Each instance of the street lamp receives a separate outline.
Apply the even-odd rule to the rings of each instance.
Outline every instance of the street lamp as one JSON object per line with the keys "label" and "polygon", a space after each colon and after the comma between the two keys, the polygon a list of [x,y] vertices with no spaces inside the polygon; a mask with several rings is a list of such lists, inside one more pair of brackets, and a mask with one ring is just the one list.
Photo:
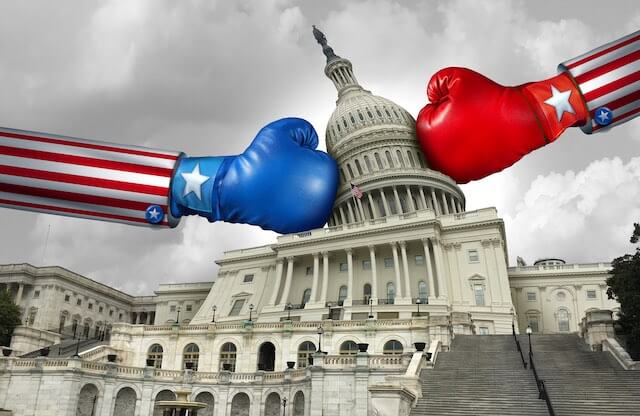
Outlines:
{"label": "street lamp", "polygon": [[372,298],[369,298],[370,312],[368,318],[372,319],[374,317],[372,312],[373,300]]}
{"label": "street lamp", "polygon": [[217,308],[217,306],[215,305],[213,305],[212,310],[213,312],[212,323],[215,323],[215,315]]}
{"label": "street lamp", "polygon": [[177,307],[177,317],[176,322],[178,326],[180,322],[179,320],[179,316],[181,309],[180,307]]}
{"label": "street lamp", "polygon": [[288,312],[287,316],[287,320],[290,321],[290,315],[292,307],[292,304],[291,303],[287,303],[286,306],[286,308]]}
{"label": "street lamp", "polygon": [[420,317],[420,309],[421,299],[419,298],[416,299],[417,309],[417,316]]}
{"label": "street lamp", "polygon": [[283,404],[283,416],[286,416],[286,409],[287,399],[285,398],[284,397],[282,402]]}
{"label": "street lamp", "polygon": [[532,352],[531,339],[532,329],[529,324],[526,329],[526,332],[528,336],[529,348],[529,364],[532,369]]}
{"label": "street lamp", "polygon": [[250,314],[249,319],[250,323],[252,320],[252,310],[254,309],[254,305],[252,304],[250,304],[249,307]]}
{"label": "street lamp", "polygon": [[318,348],[317,353],[322,353],[321,346],[321,336],[323,335],[324,331],[322,326],[321,325],[317,328],[318,340]]}

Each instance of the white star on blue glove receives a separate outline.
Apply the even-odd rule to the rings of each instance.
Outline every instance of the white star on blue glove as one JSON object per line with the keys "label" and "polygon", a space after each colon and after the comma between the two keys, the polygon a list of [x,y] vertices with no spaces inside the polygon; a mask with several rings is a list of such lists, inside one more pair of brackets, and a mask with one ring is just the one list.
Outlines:
{"label": "white star on blue glove", "polygon": [[571,105],[569,99],[571,94],[571,90],[561,92],[556,88],[552,84],[551,89],[552,96],[543,102],[554,107],[556,112],[557,120],[560,121],[565,111],[575,115],[575,111]]}
{"label": "white star on blue glove", "polygon": [[201,201],[201,188],[203,183],[207,181],[210,177],[201,174],[199,164],[196,165],[191,173],[181,173],[181,175],[185,181],[185,186],[183,196],[187,196],[189,193],[193,192],[196,197]]}

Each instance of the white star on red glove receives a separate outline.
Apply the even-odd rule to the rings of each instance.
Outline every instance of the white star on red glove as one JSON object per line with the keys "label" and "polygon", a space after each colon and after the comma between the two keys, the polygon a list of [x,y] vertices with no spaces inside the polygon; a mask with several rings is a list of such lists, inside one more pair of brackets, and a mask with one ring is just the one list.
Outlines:
{"label": "white star on red glove", "polygon": [[575,111],[569,101],[571,91],[569,90],[561,92],[556,88],[552,84],[551,89],[552,96],[548,99],[544,101],[544,103],[553,106],[555,109],[558,122],[562,119],[564,112],[575,114]]}

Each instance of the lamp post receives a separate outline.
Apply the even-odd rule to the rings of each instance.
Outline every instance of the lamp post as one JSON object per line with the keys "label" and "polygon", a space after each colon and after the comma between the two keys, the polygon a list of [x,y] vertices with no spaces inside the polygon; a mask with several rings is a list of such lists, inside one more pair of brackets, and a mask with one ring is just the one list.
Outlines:
{"label": "lamp post", "polygon": [[252,304],[250,304],[249,307],[250,314],[249,319],[250,322],[252,322],[252,310],[254,309],[254,305]]}
{"label": "lamp post", "polygon": [[368,318],[372,319],[374,317],[373,315],[372,308],[373,304],[373,300],[374,299],[370,298],[369,299],[370,310]]}
{"label": "lamp post", "polygon": [[321,325],[317,328],[318,340],[318,348],[317,352],[320,353],[322,353],[321,346],[321,336],[323,335],[324,331],[322,326]]}
{"label": "lamp post", "polygon": [[532,369],[532,354],[533,356],[532,350],[531,339],[532,329],[529,324],[526,329],[526,332],[528,336],[529,348],[529,365]]}
{"label": "lamp post", "polygon": [[283,404],[283,416],[286,416],[286,409],[287,399],[285,398],[284,397],[282,402]]}
{"label": "lamp post", "polygon": [[286,306],[287,312],[288,312],[287,316],[287,320],[290,321],[290,313],[292,312],[290,312],[292,308],[292,304],[291,303],[287,303]]}
{"label": "lamp post", "polygon": [[420,317],[420,309],[421,299],[419,298],[416,299],[417,309],[417,316]]}
{"label": "lamp post", "polygon": [[212,323],[215,323],[215,315],[217,308],[217,306],[215,305],[213,305],[212,310],[213,312]]}
{"label": "lamp post", "polygon": [[178,325],[180,324],[179,317],[179,316],[181,309],[180,307],[177,307],[177,315],[176,324]]}

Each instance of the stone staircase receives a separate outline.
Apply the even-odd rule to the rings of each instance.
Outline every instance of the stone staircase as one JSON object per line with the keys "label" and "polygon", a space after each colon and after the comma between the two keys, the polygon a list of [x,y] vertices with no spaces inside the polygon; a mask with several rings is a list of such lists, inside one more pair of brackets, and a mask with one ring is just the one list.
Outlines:
{"label": "stone staircase", "polygon": [[[591,352],[577,335],[532,335],[532,347],[534,354],[534,361],[540,378],[544,380],[550,398],[557,415],[595,415],[600,416],[611,415],[640,416],[640,371],[624,371],[608,352]],[[526,334],[519,337],[524,353],[528,355],[528,343]]]}
{"label": "stone staircase", "polygon": [[421,376],[423,396],[412,411],[413,415],[548,415],[545,401],[538,399],[538,392],[534,377],[530,371],[524,369],[512,335],[494,335],[492,336],[457,336],[453,342],[450,351],[439,354],[434,370],[423,370]]}

